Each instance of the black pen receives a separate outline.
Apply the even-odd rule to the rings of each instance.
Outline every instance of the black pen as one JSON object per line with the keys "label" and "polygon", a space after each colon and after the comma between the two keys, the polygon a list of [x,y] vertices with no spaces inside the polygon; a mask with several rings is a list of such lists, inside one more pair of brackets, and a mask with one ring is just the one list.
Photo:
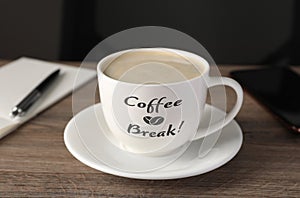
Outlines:
{"label": "black pen", "polygon": [[10,114],[11,117],[13,118],[17,116],[21,117],[22,116],[26,113],[31,106],[41,97],[43,93],[47,88],[55,79],[58,75],[60,71],[60,69],[58,69],[53,72],[44,80],[27,95],[21,102],[14,107],[13,108],[11,113]]}

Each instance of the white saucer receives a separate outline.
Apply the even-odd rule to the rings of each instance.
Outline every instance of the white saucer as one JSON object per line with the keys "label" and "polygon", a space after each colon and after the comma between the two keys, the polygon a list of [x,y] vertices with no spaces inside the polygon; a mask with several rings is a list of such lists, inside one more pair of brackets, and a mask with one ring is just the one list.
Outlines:
{"label": "white saucer", "polygon": [[[72,118],[65,129],[64,140],[67,148],[73,156],[86,165],[103,172],[124,177],[140,179],[171,179],[182,178],[202,174],[213,170],[223,165],[232,159],[238,152],[242,144],[242,132],[236,121],[233,121],[224,128],[213,148],[202,158],[198,157],[199,148],[204,138],[191,143],[187,150],[178,158],[174,162],[167,158],[157,158],[145,157],[129,153],[120,149],[113,144],[106,138],[104,130],[108,130],[105,122],[102,116],[102,108],[101,104],[96,104],[82,111]],[[216,108],[206,104],[205,111],[204,120],[209,120],[210,112],[218,113],[223,115],[224,113]],[[159,168],[153,170],[154,166]]]}

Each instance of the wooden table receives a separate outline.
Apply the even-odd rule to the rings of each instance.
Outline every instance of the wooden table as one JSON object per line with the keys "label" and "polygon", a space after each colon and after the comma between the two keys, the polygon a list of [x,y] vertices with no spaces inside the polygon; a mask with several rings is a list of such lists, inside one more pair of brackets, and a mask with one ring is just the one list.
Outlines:
{"label": "wooden table", "polygon": [[[27,123],[0,141],[0,197],[23,196],[27,197],[42,196],[91,197],[89,196],[102,197],[195,197],[224,196],[237,197],[241,196],[254,197],[268,196],[273,197],[300,197],[300,136],[290,132],[276,119],[250,96],[245,92],[244,104],[236,119],[243,129],[244,139],[243,145],[237,156],[227,164],[211,172],[201,175],[183,179],[161,181],[139,180],[123,178],[100,172],[86,166],[74,158],[67,150],[64,144],[63,137],[64,128],[72,116],[71,106],[72,100],[71,96],[64,99],[54,106]],[[231,70],[245,68],[238,66],[224,66],[219,68],[224,76]],[[229,91],[229,101],[234,101],[234,94]],[[5,64],[4,60],[0,64]]]}

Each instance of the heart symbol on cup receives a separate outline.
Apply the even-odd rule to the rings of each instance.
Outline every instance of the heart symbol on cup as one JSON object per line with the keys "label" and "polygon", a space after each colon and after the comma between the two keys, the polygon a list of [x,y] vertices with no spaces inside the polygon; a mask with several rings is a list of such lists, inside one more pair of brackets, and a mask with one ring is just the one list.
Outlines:
{"label": "heart symbol on cup", "polygon": [[160,116],[153,117],[149,116],[145,116],[143,119],[147,124],[152,125],[157,125],[161,124],[164,120],[164,118]]}

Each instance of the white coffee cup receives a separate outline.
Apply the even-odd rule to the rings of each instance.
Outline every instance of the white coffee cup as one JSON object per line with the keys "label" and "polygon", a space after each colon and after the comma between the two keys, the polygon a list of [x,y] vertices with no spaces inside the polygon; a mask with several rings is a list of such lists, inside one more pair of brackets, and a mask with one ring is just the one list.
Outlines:
{"label": "white coffee cup", "polygon": [[[111,133],[118,142],[121,149],[137,154],[158,156],[167,154],[178,149],[189,142],[203,137],[203,133],[198,130],[200,121],[204,111],[208,88],[220,85],[230,86],[236,93],[237,97],[235,105],[230,112],[226,115],[225,119],[211,125],[206,135],[208,135],[226,126],[237,114],[241,107],[243,99],[243,93],[242,89],[238,83],[232,79],[225,77],[209,77],[209,71],[210,67],[207,61],[198,55],[185,51],[175,49],[161,48],[140,48],[121,51],[107,56],[99,62],[97,68],[100,96],[104,116]],[[190,79],[185,79],[177,82],[158,84],[137,84],[114,79],[106,75],[104,72],[111,62],[124,53],[133,51],[168,51],[176,53],[186,58],[202,71],[200,76]]]}

